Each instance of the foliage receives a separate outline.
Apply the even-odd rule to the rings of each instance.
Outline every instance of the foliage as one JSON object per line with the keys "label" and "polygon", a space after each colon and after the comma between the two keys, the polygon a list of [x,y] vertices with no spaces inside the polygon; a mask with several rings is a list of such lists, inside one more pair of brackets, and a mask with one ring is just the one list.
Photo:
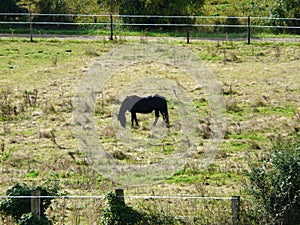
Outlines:
{"label": "foliage", "polygon": [[53,223],[50,221],[45,217],[41,217],[40,219],[35,215],[31,213],[25,213],[27,214],[23,214],[20,219],[18,223],[20,225],[50,225]]}
{"label": "foliage", "polygon": [[[66,1],[62,0],[39,0],[36,4],[36,11],[42,14],[63,14],[68,13],[68,9],[67,6]],[[73,18],[72,17],[62,16],[56,17],[58,16],[35,16],[34,21],[44,21],[53,22],[72,22],[73,20]]]}
{"label": "foliage", "polygon": [[230,33],[232,32],[235,33],[243,32],[244,30],[244,28],[238,27],[240,24],[241,26],[241,24],[238,18],[233,16],[228,16],[226,19],[225,24],[228,25],[232,25],[236,27],[224,27],[224,31]]}
{"label": "foliage", "polygon": [[[56,189],[48,189],[40,186],[34,187],[29,187],[25,185],[23,186],[19,184],[15,184],[12,188],[7,190],[6,194],[8,197],[0,203],[0,211],[5,215],[9,215],[13,217],[17,222],[23,222],[20,224],[35,224],[27,221],[33,221],[37,220],[33,216],[29,214],[31,211],[31,198],[11,198],[8,196],[31,196],[31,191],[36,190],[40,190],[42,196],[52,196],[57,194]],[[46,217],[45,213],[47,209],[51,203],[51,198],[45,198],[41,200],[40,206],[41,210],[41,217],[43,221],[48,221],[42,224],[50,224]],[[35,223],[40,224],[42,223]]]}
{"label": "foliage", "polygon": [[0,12],[3,13],[11,13],[24,12],[24,10],[17,4],[21,1],[19,0],[1,0],[0,3]]}
{"label": "foliage", "polygon": [[[35,15],[33,20],[37,22],[63,22],[67,23],[78,22],[109,22],[109,17],[91,17],[79,16],[76,14],[98,14],[109,13],[127,15],[151,15],[174,16],[212,15],[215,16],[251,16],[256,18],[251,21],[251,25],[262,25],[287,26],[299,27],[300,20],[280,20],[274,19],[270,21],[263,19],[257,17],[284,18],[299,18],[300,11],[299,0],[266,0],[262,1],[258,0],[253,0],[249,1],[243,0],[238,2],[231,0],[224,1],[220,0],[176,0],[172,1],[168,0],[141,0],[137,1],[133,0],[88,0],[84,1],[80,0],[2,0],[0,3],[0,11],[7,12],[25,12],[30,11],[35,13],[48,14],[73,14],[69,16],[59,15],[61,16],[45,16]],[[150,16],[146,18],[136,17],[122,17],[123,23],[158,24],[195,24],[196,18],[155,18]],[[39,25],[35,24],[34,28],[43,30],[50,29],[58,30],[60,29],[71,30],[84,28],[94,30],[96,26],[92,25],[59,25],[47,24]],[[141,31],[160,31],[164,30],[169,31],[174,31],[174,27],[170,26],[152,26],[148,25],[142,26],[124,26],[128,28]],[[206,22],[217,25],[221,24],[234,25],[245,24],[238,20],[228,18],[214,21],[212,20],[206,20]],[[216,27],[214,28],[205,28],[205,30],[215,32],[245,32],[245,29],[238,27],[229,27],[222,28]],[[24,16],[2,15],[0,20],[9,21],[14,20],[28,21],[30,17]],[[268,31],[279,33],[299,33],[300,29],[285,29],[287,28],[273,29],[269,28]],[[24,29],[24,24],[14,24],[13,28],[20,28]],[[184,31],[187,29],[180,26],[175,26],[176,31]],[[200,31],[204,28],[189,27],[190,30]],[[9,28],[13,25],[1,24],[2,28]],[[261,31],[261,28],[253,28],[254,31]]]}
{"label": "foliage", "polygon": [[[151,15],[174,16],[189,16],[199,14],[204,3],[204,0],[198,0],[194,1],[186,0],[178,0],[174,1],[162,0],[145,0],[141,1],[129,0],[121,0],[116,6],[112,6],[114,9],[118,7],[119,14],[124,15]],[[129,23],[152,24],[166,24],[177,23],[190,24],[194,23],[194,20],[190,18],[181,19],[171,18],[158,18],[150,17],[146,18],[134,17],[126,18],[125,17],[124,22]],[[150,26],[139,26],[142,30],[146,29],[154,29]]]}
{"label": "foliage", "polygon": [[251,170],[247,174],[250,182],[248,186],[248,190],[255,200],[258,212],[260,212],[260,219],[264,221],[268,224],[299,224],[300,222],[299,214],[300,206],[300,145],[299,136],[288,138],[288,140],[280,138],[274,147],[274,150],[269,157],[262,162],[257,164],[250,164]]}
{"label": "foliage", "polygon": [[109,9],[109,12],[112,13],[118,13],[119,7],[118,9],[119,3],[121,1],[115,0],[97,0],[98,5],[103,8]]}
{"label": "foliage", "polygon": [[167,216],[156,213],[144,213],[137,210],[127,205],[123,202],[113,193],[109,192],[106,196],[107,203],[107,207],[103,208],[103,213],[100,224],[105,225],[113,225],[118,224],[123,225],[132,224],[142,224],[147,225],[154,224],[158,225],[169,224],[175,224],[175,219],[171,216]]}
{"label": "foliage", "polygon": [[242,15],[246,16],[257,17],[266,17],[270,16],[270,8],[274,1],[272,0],[267,0],[263,1],[259,0],[253,0],[249,1],[243,1],[239,4],[241,4],[241,10]]}
{"label": "foliage", "polygon": [[107,205],[107,206],[103,211],[103,219],[101,224],[113,225],[114,224],[133,224],[138,222],[141,221],[142,217],[141,213],[133,209],[132,207],[128,206],[118,199],[114,193],[111,192],[106,195]]}
{"label": "foliage", "polygon": [[[0,13],[24,13],[25,11],[25,9],[24,9],[17,4],[21,1],[19,0],[1,0],[0,3]],[[3,20],[3,21],[12,20],[20,19],[13,15],[9,15],[5,16],[0,16],[0,21]]]}
{"label": "foliage", "polygon": [[[300,1],[298,0],[276,0],[272,6],[271,9],[271,13],[273,18],[299,18],[300,16]],[[300,25],[300,21],[298,20],[276,20],[276,19],[271,21],[271,25],[282,26],[298,26]],[[292,29],[290,30],[280,29],[275,31],[279,32],[283,32],[284,31],[298,33],[299,35],[299,29]]]}

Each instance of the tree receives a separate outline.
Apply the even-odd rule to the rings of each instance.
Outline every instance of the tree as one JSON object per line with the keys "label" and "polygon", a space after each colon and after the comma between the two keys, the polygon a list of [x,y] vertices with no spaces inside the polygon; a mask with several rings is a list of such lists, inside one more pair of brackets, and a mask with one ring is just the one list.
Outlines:
{"label": "tree", "polygon": [[53,223],[48,220],[45,213],[47,209],[51,203],[51,198],[41,199],[40,205],[41,211],[40,220],[31,213],[31,198],[10,198],[10,196],[31,196],[31,190],[40,190],[42,196],[54,196],[58,194],[58,190],[54,187],[47,187],[47,188],[39,186],[37,187],[29,187],[25,185],[15,184],[12,188],[7,190],[6,195],[9,196],[0,203],[0,212],[6,215],[10,215],[19,224],[23,225],[27,224],[36,225],[50,225]]}
{"label": "tree", "polygon": [[[299,18],[300,16],[300,1],[298,0],[276,0],[274,4],[272,5],[271,10],[271,16],[274,18]],[[276,19],[271,21],[271,25],[280,26],[288,26],[299,27],[300,25],[300,20],[276,20]],[[300,34],[300,30],[298,29],[289,29],[291,30],[283,29],[278,29],[275,31],[280,32],[296,33]]]}
{"label": "tree", "polygon": [[[25,9],[24,9],[19,6],[20,0],[1,0],[0,3],[0,13],[24,13],[25,11]],[[3,21],[12,20],[17,20],[21,18],[18,16],[13,15],[9,15],[7,16],[2,16],[0,17],[0,21],[3,20]]]}
{"label": "tree", "polygon": [[[68,13],[67,2],[66,0],[38,0],[35,4],[35,10],[37,13],[44,14],[63,14],[59,16],[47,15],[40,15],[34,16],[33,21],[38,22],[62,22],[71,23],[74,21],[75,17],[74,17],[63,15]],[[60,27],[59,26],[51,25],[41,25],[42,29],[48,29],[46,28],[55,29],[59,29]],[[69,26],[63,25],[63,29],[67,29],[68,27]],[[70,25],[69,28],[74,28],[74,25]],[[36,28],[39,25],[35,25]]]}
{"label": "tree", "polygon": [[0,3],[0,12],[3,13],[17,13],[24,12],[24,10],[23,9],[19,7],[18,2],[19,4],[20,0],[1,0]]}
{"label": "tree", "polygon": [[263,162],[250,165],[251,171],[247,174],[249,179],[248,188],[249,193],[254,197],[257,215],[256,216],[256,222],[267,224],[300,224],[300,219],[299,215],[300,209],[300,144],[299,135],[297,135],[287,139],[279,139],[276,143],[274,149],[269,157],[266,158]]}
{"label": "tree", "polygon": [[68,0],[67,2],[66,0],[66,7],[68,11],[68,13],[77,14],[88,14],[99,13],[99,8],[98,1],[96,0],[71,0],[73,1]]}
{"label": "tree", "polygon": [[114,13],[118,13],[119,7],[118,9],[119,3],[121,1],[117,0],[97,0],[97,2],[99,5],[99,6],[109,10],[109,12],[113,14]]}
{"label": "tree", "polygon": [[[172,16],[190,16],[199,14],[203,5],[205,0],[137,0],[121,0],[117,2],[113,0],[99,0],[98,2],[114,8],[115,9],[117,8],[120,15],[149,15]],[[175,23],[190,24],[194,22],[194,20],[187,18],[182,19],[174,18],[158,18],[150,17],[146,18],[136,17],[129,17],[124,19],[124,22],[128,23],[161,24],[170,24]],[[149,29],[152,27],[146,26],[141,28],[143,29],[147,28]]]}
{"label": "tree", "polygon": [[[42,14],[66,14],[68,11],[66,5],[67,7],[66,1],[64,0],[38,0],[36,4],[36,11]],[[49,16],[44,16],[42,17],[36,17],[35,20],[38,21],[45,21],[49,22],[54,21],[58,22],[59,21],[66,22],[70,21],[70,18],[63,16],[59,17]]]}

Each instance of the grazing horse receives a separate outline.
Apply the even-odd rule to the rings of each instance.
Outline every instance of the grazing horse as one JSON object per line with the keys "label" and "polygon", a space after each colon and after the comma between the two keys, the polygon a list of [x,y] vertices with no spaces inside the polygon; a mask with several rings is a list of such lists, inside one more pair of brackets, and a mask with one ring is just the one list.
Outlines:
{"label": "grazing horse", "polygon": [[155,113],[155,120],[153,126],[155,126],[157,122],[159,117],[159,113],[161,113],[163,117],[164,122],[166,123],[167,127],[169,127],[169,119],[168,115],[167,102],[165,98],[156,94],[156,95],[145,97],[144,98],[134,95],[126,97],[121,106],[119,111],[118,118],[122,127],[126,127],[126,121],[125,112],[128,110],[131,114],[131,126],[133,126],[135,121],[137,127],[138,125],[139,127],[137,118],[136,113],[142,113],[144,114],[151,113],[154,109]]}

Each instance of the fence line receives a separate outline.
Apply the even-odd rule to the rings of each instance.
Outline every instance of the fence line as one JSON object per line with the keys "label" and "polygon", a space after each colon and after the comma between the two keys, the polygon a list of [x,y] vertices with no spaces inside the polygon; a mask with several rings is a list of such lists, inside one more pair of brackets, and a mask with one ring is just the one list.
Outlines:
{"label": "fence line", "polygon": [[106,197],[104,196],[44,196],[38,195],[40,196],[0,196],[0,199],[10,198],[13,199],[30,199],[34,198],[47,199],[88,199],[92,198],[97,199],[103,199]]}
{"label": "fence line", "polygon": [[[300,26],[290,25],[264,25],[252,24],[253,20],[267,20],[300,21],[300,18],[285,18],[263,17],[252,17],[218,16],[174,16],[152,15],[124,15],[102,14],[45,14],[33,13],[29,13],[0,13],[0,18],[3,16],[27,16],[30,21],[0,21],[0,24],[15,25],[29,25],[30,29],[30,41],[33,41],[33,26],[39,25],[44,26],[52,25],[63,26],[102,26],[109,27],[110,33],[110,40],[113,40],[115,27],[152,27],[178,27],[187,29],[186,33],[187,43],[190,43],[190,29],[193,28],[207,27],[220,28],[246,28],[248,46],[251,41],[251,28],[270,29],[270,28],[281,29],[292,29],[296,30],[300,28]],[[196,23],[142,23],[129,23],[121,19],[125,18],[147,18],[145,19],[154,18],[191,19],[197,19]],[[93,22],[88,22],[84,21],[80,22],[52,21],[34,21],[33,16],[47,17],[45,16],[62,17],[89,17],[93,18]],[[218,19],[227,19],[236,20],[238,21],[229,21],[221,23]],[[107,18],[104,21],[98,22],[97,17]],[[202,22],[206,19],[214,19],[215,21]],[[238,20],[246,20],[246,21],[242,23]]]}
{"label": "fence line", "polygon": [[[139,23],[113,23],[114,25],[125,26],[164,26],[173,27],[171,26],[178,27],[224,27],[241,28],[245,28],[249,26],[246,24],[242,25],[214,24],[159,24]],[[29,24],[38,25],[89,25],[110,25],[110,22],[92,23],[91,21],[90,23],[86,22],[30,22],[20,21],[16,22],[12,21],[7,22],[3,21],[0,21],[0,24],[20,24],[31,25]],[[263,25],[251,25],[252,28],[275,28],[284,29],[282,28],[289,29],[300,29],[300,27],[296,26],[283,26],[277,25],[279,26]]]}
{"label": "fence line", "polygon": [[[194,221],[200,218],[204,215],[209,214],[214,215],[215,211],[221,210],[222,212],[221,216],[225,222],[225,220],[233,225],[239,224],[240,216],[240,196],[224,197],[183,196],[168,196],[162,195],[158,196],[148,195],[124,195],[124,189],[119,188],[115,190],[115,194],[118,200],[124,204],[125,204],[125,199],[131,203],[128,203],[137,207],[142,204],[138,204],[132,199],[141,199],[147,201],[152,207],[148,208],[148,210],[156,210],[160,211],[156,202],[151,200],[159,199],[168,201],[164,202],[160,202],[159,208],[169,215],[177,215],[173,218],[180,218]],[[0,199],[30,199],[31,205],[31,212],[39,217],[41,212],[42,204],[41,199],[55,199],[57,210],[60,211],[59,206],[64,212],[65,217],[67,213],[66,211],[68,203],[65,201],[75,199],[77,205],[69,207],[77,212],[79,218],[79,214],[84,215],[84,213],[79,213],[79,210],[83,210],[95,206],[95,202],[83,203],[84,207],[80,206],[80,201],[76,201],[78,199],[92,199],[96,200],[99,199],[104,200],[106,196],[100,195],[101,196],[96,195],[68,196],[69,195],[61,196],[41,196],[39,190],[33,190],[30,196],[0,196]],[[193,210],[189,211],[190,214],[185,214],[181,215],[181,211],[177,209],[185,210],[185,207],[191,207],[190,203],[193,204]],[[206,221],[217,220],[213,217],[209,219],[206,217]],[[199,200],[196,202],[186,202],[187,199],[192,200]],[[220,205],[220,200],[228,202]],[[61,217],[61,223],[64,224],[65,220]],[[211,209],[207,208],[208,204],[211,205]],[[99,202],[100,204],[103,208],[103,202]],[[61,199],[63,203],[58,203]],[[206,202],[200,203],[200,202],[206,200]],[[89,204],[94,204],[93,206],[89,206]],[[201,211],[201,207],[205,208]],[[73,213],[75,212],[68,212]]]}
{"label": "fence line", "polygon": [[[208,200],[230,200],[233,198],[231,197],[211,197],[191,196],[140,196],[132,195],[134,196],[128,195],[124,196],[118,196],[121,197],[125,197],[129,199],[142,199],[146,200],[151,199],[189,199]],[[95,195],[89,196],[43,196],[39,195],[41,196],[0,196],[0,199],[10,198],[15,199],[26,199],[39,198],[44,199],[42,198],[49,199],[60,199],[58,198],[65,199],[105,199],[105,196],[93,196]]]}
{"label": "fence line", "polygon": [[[188,19],[246,19],[249,17],[247,16],[196,16],[179,16],[149,15],[118,15],[112,14],[113,17],[117,17],[124,18],[128,17],[129,18],[169,18]],[[49,14],[31,13],[32,16],[60,16],[67,17],[65,16],[76,17],[110,17],[111,14]],[[300,20],[300,18],[287,18],[267,17],[259,17],[251,16],[251,19],[255,19],[276,20],[293,20],[297,21]],[[30,13],[0,13],[0,16],[30,16]]]}
{"label": "fence line", "polygon": [[[173,16],[151,15],[123,15],[101,14],[50,14],[28,13],[0,13],[0,16],[26,16],[31,17],[38,16],[69,17],[90,17],[94,18],[98,17],[115,18],[147,18],[186,19],[248,19],[249,17],[241,16],[243,17],[225,16]],[[238,24],[240,25],[232,24],[191,24],[187,23],[183,24],[178,24],[174,23],[170,24],[148,23],[131,23],[113,22],[114,25],[127,26],[166,26],[197,27],[234,27],[243,28],[249,26],[246,24]],[[0,24],[25,24],[48,25],[106,25],[110,25],[112,21],[97,23],[99,22],[60,22],[26,21],[0,21]],[[251,27],[256,28],[278,28],[295,29],[299,29],[300,26],[285,26],[277,25],[279,26],[267,25],[251,25]],[[281,20],[300,21],[300,18],[285,18],[263,17],[250,17],[252,21],[253,20]]]}

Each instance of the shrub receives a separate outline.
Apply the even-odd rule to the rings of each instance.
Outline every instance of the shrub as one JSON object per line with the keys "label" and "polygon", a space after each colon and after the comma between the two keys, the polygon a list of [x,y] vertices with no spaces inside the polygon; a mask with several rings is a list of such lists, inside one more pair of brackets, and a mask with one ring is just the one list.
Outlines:
{"label": "shrub", "polygon": [[254,201],[257,208],[258,215],[257,219],[266,224],[300,224],[300,219],[299,215],[300,209],[300,146],[299,135],[286,139],[279,139],[274,146],[274,149],[269,156],[262,162],[250,165],[250,170],[247,174],[249,179],[248,190],[250,194],[254,197]]}
{"label": "shrub", "polygon": [[10,215],[18,223],[23,225],[27,224],[34,225],[40,225],[42,224],[47,225],[52,224],[46,217],[45,213],[47,209],[51,203],[51,198],[47,198],[41,199],[41,219],[37,218],[31,214],[31,198],[11,198],[8,196],[31,196],[31,190],[40,190],[42,196],[52,196],[58,193],[53,189],[50,191],[45,188],[40,186],[36,187],[29,187],[25,185],[23,186],[19,184],[15,184],[12,188],[7,190],[6,194],[8,197],[0,203],[0,212],[6,215]]}
{"label": "shrub", "polygon": [[124,224],[134,224],[142,220],[142,214],[136,210],[135,211],[132,207],[128,206],[123,202],[118,199],[114,193],[110,192],[106,195],[107,206],[103,211],[103,217],[101,223],[101,224],[105,225]]}
{"label": "shrub", "polygon": [[[225,32],[232,33],[240,33],[245,31],[245,28],[237,27],[242,24],[240,23],[239,18],[238,18],[234,16],[228,16],[226,19],[225,25],[229,25],[229,26],[230,27],[225,27],[224,30]],[[230,25],[232,25],[231,27]]]}
{"label": "shrub", "polygon": [[19,225],[50,225],[53,223],[46,218],[44,217],[39,218],[33,214],[31,213],[25,213],[27,214],[23,214],[18,222]]}
{"label": "shrub", "polygon": [[106,225],[117,225],[115,224],[128,225],[141,224],[145,225],[156,224],[154,225],[172,224],[176,224],[175,221],[176,221],[174,217],[170,216],[163,215],[159,213],[151,212],[147,213],[145,212],[141,212],[126,204],[118,199],[114,193],[110,192],[106,195],[107,206],[103,210],[103,214],[99,224]]}
{"label": "shrub", "polygon": [[[270,10],[272,17],[277,18],[295,18],[295,19],[299,18],[300,14],[300,1],[298,0],[275,0]],[[280,26],[284,27],[287,26],[298,27],[299,25],[299,20],[287,20],[281,19],[277,20],[275,19],[270,21],[270,24],[274,26]],[[280,29],[272,30],[276,33],[283,33],[283,32],[299,34],[299,29],[294,29],[278,28]]]}

